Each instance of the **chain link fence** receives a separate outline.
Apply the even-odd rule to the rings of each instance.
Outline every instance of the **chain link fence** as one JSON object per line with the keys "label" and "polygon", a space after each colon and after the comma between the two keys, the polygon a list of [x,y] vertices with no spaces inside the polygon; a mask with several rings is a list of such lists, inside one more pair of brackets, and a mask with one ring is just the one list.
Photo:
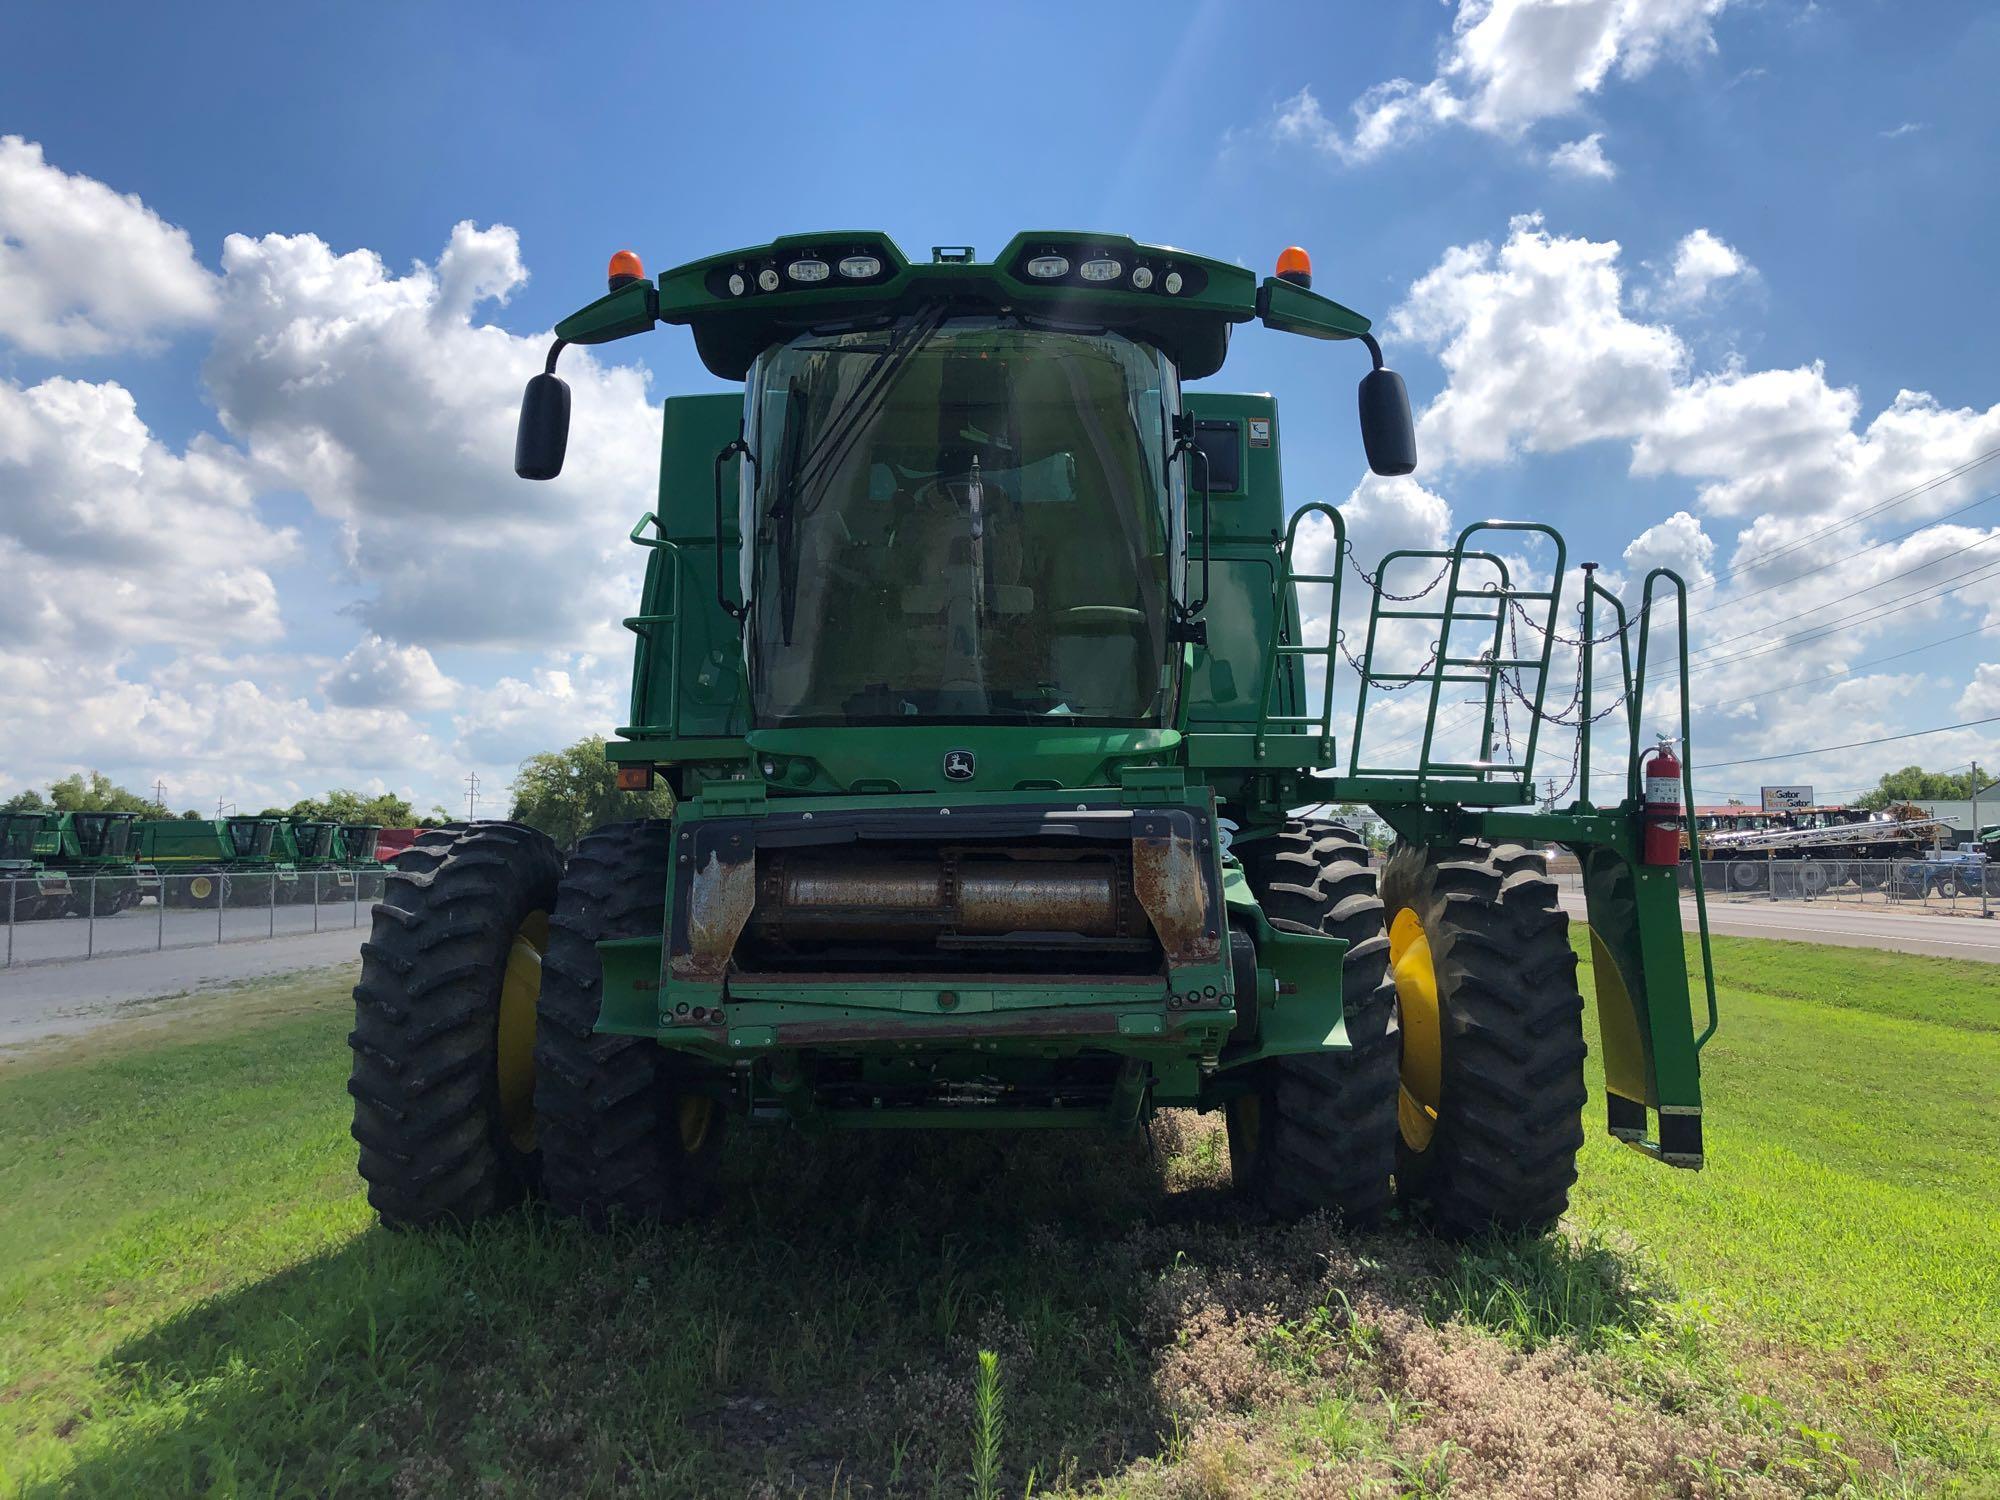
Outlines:
{"label": "chain link fence", "polygon": [[[1945,859],[1865,860],[1822,856],[1817,858],[1719,860],[1703,858],[1702,885],[1710,899],[1749,901],[1810,900],[1873,906],[1894,905],[1986,914],[1993,894],[2000,894],[2000,871],[1990,875],[1983,863]],[[1691,890],[1693,882],[1691,865],[1680,866],[1681,887]]]}
{"label": "chain link fence", "polygon": [[0,931],[5,933],[0,967],[184,948],[313,933],[340,927],[362,928],[368,908],[383,897],[386,867],[380,869],[227,873],[157,874],[147,871],[89,876],[48,872],[0,880]]}

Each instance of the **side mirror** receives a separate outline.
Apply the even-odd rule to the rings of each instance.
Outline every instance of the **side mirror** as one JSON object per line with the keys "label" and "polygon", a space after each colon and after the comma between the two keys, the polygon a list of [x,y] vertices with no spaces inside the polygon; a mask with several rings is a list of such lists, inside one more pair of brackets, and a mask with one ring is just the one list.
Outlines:
{"label": "side mirror", "polygon": [[525,387],[518,424],[514,468],[519,477],[532,480],[550,480],[561,473],[566,452],[571,406],[570,388],[560,377],[545,371],[532,377]]}
{"label": "side mirror", "polygon": [[1378,475],[1389,477],[1406,475],[1414,471],[1417,461],[1414,426],[1405,384],[1399,374],[1386,368],[1372,369],[1359,383],[1359,418],[1369,468]]}

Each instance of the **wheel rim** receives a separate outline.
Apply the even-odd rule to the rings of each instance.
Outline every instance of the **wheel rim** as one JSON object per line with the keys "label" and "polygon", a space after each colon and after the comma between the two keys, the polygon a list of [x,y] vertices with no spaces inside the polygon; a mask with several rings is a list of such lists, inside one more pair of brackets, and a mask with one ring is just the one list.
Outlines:
{"label": "wheel rim", "polygon": [[680,1139],[683,1151],[689,1155],[698,1152],[709,1136],[714,1116],[714,1100],[699,1096],[685,1096],[678,1102],[677,1117]]}
{"label": "wheel rim", "polygon": [[213,891],[213,884],[205,877],[197,877],[190,882],[189,891],[196,900],[206,900]]}
{"label": "wheel rim", "polygon": [[538,910],[523,919],[512,939],[502,980],[496,1039],[496,1074],[502,1122],[513,1145],[522,1152],[533,1150],[536,1142],[533,1107],[536,1016],[542,973],[542,960],[548,938],[548,913]]}
{"label": "wheel rim", "polygon": [[1397,912],[1390,929],[1390,965],[1397,997],[1401,1050],[1398,1120],[1403,1142],[1412,1152],[1428,1149],[1436,1129],[1441,1095],[1441,1030],[1437,978],[1429,940],[1415,911],[1406,907]]}

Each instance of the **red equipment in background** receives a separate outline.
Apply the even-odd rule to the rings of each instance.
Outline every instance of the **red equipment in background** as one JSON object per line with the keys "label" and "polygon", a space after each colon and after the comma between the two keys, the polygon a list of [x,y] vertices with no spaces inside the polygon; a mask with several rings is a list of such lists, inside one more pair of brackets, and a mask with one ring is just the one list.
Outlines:
{"label": "red equipment in background", "polygon": [[376,859],[385,863],[410,846],[421,830],[416,828],[396,829],[385,828],[379,832],[376,845]]}

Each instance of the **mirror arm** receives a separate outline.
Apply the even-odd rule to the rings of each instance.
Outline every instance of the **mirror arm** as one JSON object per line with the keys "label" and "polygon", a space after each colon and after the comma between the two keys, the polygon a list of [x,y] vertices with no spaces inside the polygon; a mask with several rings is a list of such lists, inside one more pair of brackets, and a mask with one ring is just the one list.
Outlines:
{"label": "mirror arm", "polygon": [[717,600],[721,608],[740,626],[747,616],[749,604],[737,604],[728,597],[724,559],[724,538],[723,471],[728,459],[739,454],[750,463],[753,475],[753,485],[761,486],[761,470],[758,460],[739,428],[739,435],[717,452],[714,462],[714,534]]}
{"label": "mirror arm", "polygon": [[1358,336],[1369,352],[1372,360],[1374,369],[1379,370],[1385,368],[1385,361],[1379,344],[1371,333],[1363,333]]}
{"label": "mirror arm", "polygon": [[1192,436],[1192,418],[1186,418],[1187,428],[1177,438],[1168,456],[1170,464],[1175,458],[1191,455],[1198,464],[1202,525],[1202,590],[1200,598],[1179,608],[1180,619],[1169,638],[1206,645],[1206,628],[1199,618],[1205,609],[1211,593],[1212,541],[1212,516],[1208,457]]}
{"label": "mirror arm", "polygon": [[546,358],[544,373],[554,375],[558,358],[562,350],[568,346],[569,340],[558,337],[553,341]]}

